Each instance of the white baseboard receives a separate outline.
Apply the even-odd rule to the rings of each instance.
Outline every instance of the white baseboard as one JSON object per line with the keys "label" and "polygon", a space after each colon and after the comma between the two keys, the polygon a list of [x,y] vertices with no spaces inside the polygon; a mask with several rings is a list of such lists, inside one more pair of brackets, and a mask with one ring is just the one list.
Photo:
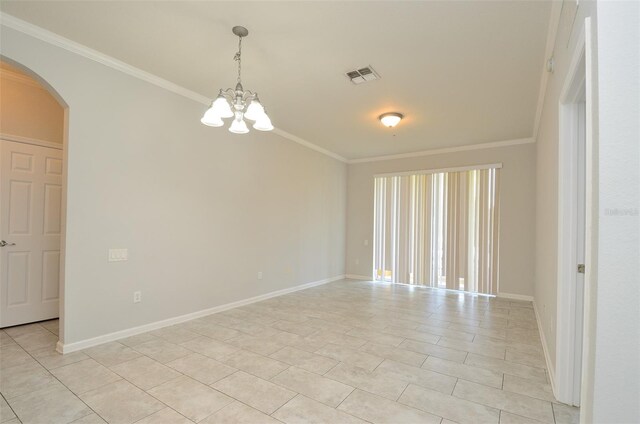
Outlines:
{"label": "white baseboard", "polygon": [[373,277],[369,276],[353,274],[348,274],[344,277],[348,279],[362,280],[369,281],[373,281]]}
{"label": "white baseboard", "polygon": [[238,307],[258,302],[313,287],[344,279],[346,275],[341,275],[333,277],[303,284],[253,297],[230,303],[163,320],[111,333],[72,343],[61,343],[59,340],[55,349],[60,353],[65,354],[124,338],[136,335],[202,317]]}
{"label": "white baseboard", "polygon": [[538,311],[535,300],[533,300],[533,306],[538,328],[545,359],[546,366],[548,373],[553,394],[557,400],[557,392],[555,380],[555,369],[551,366],[551,362],[547,343]]}
{"label": "white baseboard", "polygon": [[497,296],[498,298],[511,299],[516,300],[529,301],[533,302],[534,299],[533,296],[524,295],[507,293],[503,292],[499,292]]}

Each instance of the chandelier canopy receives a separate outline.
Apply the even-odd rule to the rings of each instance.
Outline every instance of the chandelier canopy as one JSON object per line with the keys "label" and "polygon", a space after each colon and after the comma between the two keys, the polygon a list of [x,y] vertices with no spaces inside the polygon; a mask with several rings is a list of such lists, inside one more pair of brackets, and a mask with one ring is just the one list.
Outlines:
{"label": "chandelier canopy", "polygon": [[260,102],[257,93],[248,90],[244,90],[241,80],[241,59],[242,39],[248,35],[248,30],[241,26],[234,26],[232,32],[239,37],[238,51],[233,58],[238,64],[238,68],[237,83],[235,89],[229,88],[225,90],[220,89],[218,96],[204,114],[201,120],[203,124],[214,127],[219,127],[225,124],[223,118],[234,118],[228,130],[236,134],[245,134],[249,132],[245,119],[254,121],[253,128],[262,131],[270,131],[274,129],[270,119],[266,113],[264,108]]}

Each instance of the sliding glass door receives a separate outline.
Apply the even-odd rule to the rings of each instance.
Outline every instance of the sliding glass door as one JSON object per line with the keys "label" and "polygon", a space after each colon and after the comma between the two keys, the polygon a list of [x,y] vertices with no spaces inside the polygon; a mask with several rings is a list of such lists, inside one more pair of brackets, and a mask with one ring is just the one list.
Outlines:
{"label": "sliding glass door", "polygon": [[426,172],[379,176],[375,178],[374,224],[374,278],[381,281],[429,286],[489,294],[496,294],[498,283],[499,165],[493,165],[477,169],[468,169],[446,172]]}

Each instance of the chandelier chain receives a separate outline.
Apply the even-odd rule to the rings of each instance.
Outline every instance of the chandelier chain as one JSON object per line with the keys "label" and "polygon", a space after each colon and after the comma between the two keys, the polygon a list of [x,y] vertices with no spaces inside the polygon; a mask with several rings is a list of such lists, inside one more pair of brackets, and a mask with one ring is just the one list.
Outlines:
{"label": "chandelier chain", "polygon": [[241,59],[242,39],[244,37],[239,37],[239,40],[238,51],[235,55],[234,58],[238,63],[238,71],[237,82],[241,84]]}

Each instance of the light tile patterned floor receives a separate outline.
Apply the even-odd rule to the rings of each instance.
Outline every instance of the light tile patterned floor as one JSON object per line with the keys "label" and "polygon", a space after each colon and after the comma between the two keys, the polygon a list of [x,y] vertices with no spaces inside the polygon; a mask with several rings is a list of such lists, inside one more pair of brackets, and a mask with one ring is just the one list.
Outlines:
{"label": "light tile patterned floor", "polygon": [[531,302],[512,301],[430,289],[356,281],[339,281],[62,356],[54,352],[57,330],[57,320],[0,330],[0,422],[5,423],[189,423],[364,423],[572,423],[578,421],[579,409],[556,403],[551,392]]}

